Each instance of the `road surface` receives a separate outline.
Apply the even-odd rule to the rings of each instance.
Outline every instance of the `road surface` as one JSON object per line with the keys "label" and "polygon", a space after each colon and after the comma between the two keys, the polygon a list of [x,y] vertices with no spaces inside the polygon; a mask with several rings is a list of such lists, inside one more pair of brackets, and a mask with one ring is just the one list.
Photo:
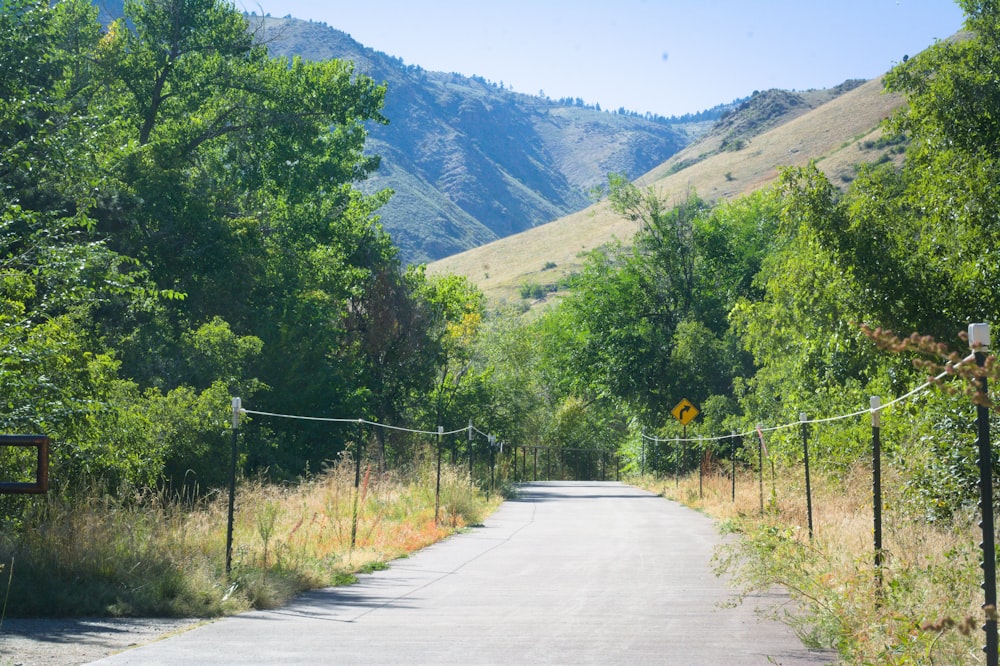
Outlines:
{"label": "road surface", "polygon": [[710,559],[721,539],[710,518],[625,484],[597,482],[525,483],[517,499],[507,502],[480,527],[473,528],[393,564],[387,570],[361,576],[358,584],[306,593],[280,610],[252,612],[206,624],[181,634],[95,662],[102,665],[146,664],[551,664],[804,665],[833,663],[835,654],[807,650],[786,625],[761,619],[752,606],[757,603],[781,603],[781,597],[759,598],[735,607],[727,607],[734,591],[712,573]]}

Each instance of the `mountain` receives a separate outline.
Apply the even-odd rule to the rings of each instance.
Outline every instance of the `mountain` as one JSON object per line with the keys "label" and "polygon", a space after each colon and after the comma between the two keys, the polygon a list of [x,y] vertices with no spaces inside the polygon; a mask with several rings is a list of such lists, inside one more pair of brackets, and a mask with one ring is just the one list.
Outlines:
{"label": "mountain", "polygon": [[[901,97],[884,93],[880,77],[866,82],[850,81],[834,89],[795,93],[779,90],[756,93],[692,144],[635,180],[641,187],[654,187],[665,200],[678,202],[690,191],[709,201],[737,197],[774,183],[781,166],[803,166],[814,160],[834,184],[849,184],[859,164],[901,159],[902,147],[882,140],[880,122],[904,102]],[[582,254],[616,239],[627,243],[638,228],[614,213],[603,201],[550,223],[429,264],[429,273],[454,273],[467,276],[495,302],[525,303],[522,292],[544,292],[558,297],[558,285],[582,266]]]}
{"label": "mountain", "polygon": [[298,56],[312,60],[336,58],[354,61],[356,72],[388,84],[384,114],[390,121],[387,126],[374,125],[369,128],[368,152],[382,156],[382,167],[363,187],[369,190],[390,187],[396,194],[380,212],[382,223],[409,262],[422,262],[440,258],[530,229],[583,209],[591,203],[590,189],[605,182],[609,171],[636,177],[664,162],[711,125],[726,107],[693,118],[671,119],[622,112],[610,113],[584,104],[582,100],[556,100],[517,93],[478,77],[429,71],[359,44],[345,33],[319,22],[249,15],[252,28],[274,56]]}

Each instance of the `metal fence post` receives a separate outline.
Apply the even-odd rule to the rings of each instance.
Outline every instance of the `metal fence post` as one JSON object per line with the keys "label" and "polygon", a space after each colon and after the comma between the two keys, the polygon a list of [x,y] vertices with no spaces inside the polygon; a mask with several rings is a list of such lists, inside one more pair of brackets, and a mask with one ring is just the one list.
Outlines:
{"label": "metal fence post", "polygon": [[679,487],[680,463],[680,444],[676,437],[674,440],[673,454],[674,460],[674,465],[675,487]]}
{"label": "metal fence post", "polygon": [[736,450],[737,436],[735,431],[732,431],[731,436],[731,478],[732,502],[735,503],[736,497]]}
{"label": "metal fence post", "polygon": [[705,458],[706,452],[703,440],[701,436],[699,436],[698,452],[699,452],[698,460],[699,468],[699,498],[703,500],[703,484],[704,478]]}
{"label": "metal fence post", "polygon": [[807,515],[809,538],[812,539],[814,535],[813,517],[812,510],[811,483],[809,463],[808,431],[807,416],[805,413],[800,413],[800,420],[803,444],[804,456],[805,477],[807,508]]}
{"label": "metal fence post", "polygon": [[470,486],[474,486],[475,462],[474,451],[473,428],[473,422],[470,418],[468,429],[469,465],[469,470]]}
{"label": "metal fence post", "polygon": [[764,447],[764,441],[762,431],[762,427],[759,423],[756,428],[759,439],[758,455],[759,459],[759,488],[760,514],[764,515],[764,492],[763,481],[764,469],[763,465]]}
{"label": "metal fence post", "polygon": [[496,438],[492,434],[488,436],[488,442],[490,454],[490,485],[491,493],[495,492],[496,487],[495,480],[495,455],[496,453],[495,448]]}
{"label": "metal fence post", "polygon": [[[981,524],[983,539],[981,543],[983,578],[985,622],[983,627],[986,643],[984,649],[987,666],[998,666],[998,640],[994,511],[992,487],[992,454],[990,440],[990,422],[988,404],[988,383],[985,375],[977,379],[977,424],[980,480],[979,478],[980,494]],[[981,368],[986,364],[986,351],[990,344],[990,329],[988,324],[976,323],[969,326],[968,334],[970,347],[974,353],[977,365]]]}
{"label": "metal fence post", "polygon": [[645,475],[645,463],[646,455],[645,457],[646,445],[644,432],[641,438],[641,445],[640,468],[640,475],[641,477]]}
{"label": "metal fence post", "polygon": [[231,402],[232,408],[232,432],[229,489],[226,547],[225,570],[228,577],[231,572],[233,536],[235,501],[235,493],[238,437],[241,406],[241,398],[233,397]]}
{"label": "metal fence post", "polygon": [[362,444],[364,437],[364,428],[363,421],[359,419],[358,424],[358,440],[355,449],[355,470],[354,497],[352,509],[352,520],[350,546],[352,550],[356,545],[356,541],[359,511],[362,449]]}
{"label": "metal fence post", "polygon": [[881,596],[883,580],[882,521],[881,461],[880,418],[881,403],[879,396],[871,396],[870,401],[872,424],[873,477],[873,518],[875,579],[877,587],[877,593]]}
{"label": "metal fence post", "polygon": [[438,426],[437,439],[437,466],[436,481],[435,504],[435,524],[439,524],[440,498],[442,452],[443,426]]}

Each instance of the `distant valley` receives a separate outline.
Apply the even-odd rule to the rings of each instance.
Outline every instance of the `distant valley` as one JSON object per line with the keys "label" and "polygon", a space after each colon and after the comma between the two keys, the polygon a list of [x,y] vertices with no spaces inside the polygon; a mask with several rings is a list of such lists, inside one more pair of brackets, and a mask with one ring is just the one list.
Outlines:
{"label": "distant valley", "polygon": [[391,188],[396,194],[379,214],[406,262],[428,262],[431,272],[454,272],[468,276],[494,300],[523,302],[522,293],[533,287],[529,301],[544,302],[537,293],[558,295],[559,285],[581,265],[580,254],[617,238],[627,242],[635,228],[592,200],[590,192],[614,171],[661,190],[668,199],[692,190],[708,200],[736,196],[772,183],[780,166],[805,164],[814,159],[837,181],[848,183],[860,163],[894,158],[898,151],[879,142],[879,124],[901,101],[882,94],[880,81],[851,80],[833,89],[805,91],[770,90],[680,118],[642,116],[623,109],[613,113],[573,100],[556,100],[520,94],[478,77],[430,71],[361,45],[345,33],[320,23],[295,19],[251,16],[251,24],[274,56],[353,60],[358,71],[388,85],[384,114],[390,125],[371,127],[367,151],[382,156],[382,167],[362,188],[369,190]]}

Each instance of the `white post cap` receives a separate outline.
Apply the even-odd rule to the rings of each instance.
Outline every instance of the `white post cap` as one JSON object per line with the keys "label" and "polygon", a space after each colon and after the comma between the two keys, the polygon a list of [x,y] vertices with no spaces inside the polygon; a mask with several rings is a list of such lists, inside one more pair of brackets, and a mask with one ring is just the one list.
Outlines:
{"label": "white post cap", "polygon": [[980,351],[988,349],[990,345],[990,327],[988,323],[974,323],[969,325],[968,330],[968,335],[970,348],[975,351]]}

